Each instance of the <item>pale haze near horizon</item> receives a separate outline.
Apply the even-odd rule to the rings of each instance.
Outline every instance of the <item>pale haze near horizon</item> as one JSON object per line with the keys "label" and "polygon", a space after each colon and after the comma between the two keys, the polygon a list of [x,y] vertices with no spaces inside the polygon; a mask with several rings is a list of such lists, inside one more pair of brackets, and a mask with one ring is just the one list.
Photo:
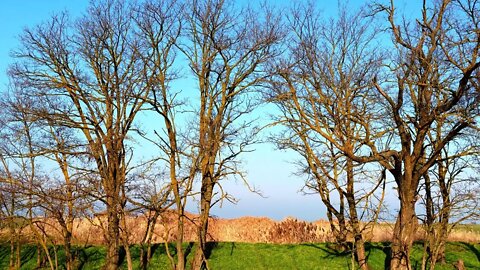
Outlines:
{"label": "pale haze near horizon", "polygon": [[[293,217],[310,221],[326,218],[325,209],[318,195],[304,195],[301,191],[305,177],[294,174],[297,169],[292,163],[299,158],[294,153],[276,150],[273,144],[266,143],[253,146],[254,152],[244,154],[241,158],[244,162],[242,167],[247,173],[249,184],[261,191],[263,197],[249,191],[242,181],[229,180],[224,183],[225,190],[237,198],[239,203],[235,204],[225,201],[220,208],[218,204],[212,210],[212,215],[224,218],[232,218],[244,216],[263,216],[279,220],[289,217]],[[0,24],[2,28],[0,32],[0,92],[8,88],[8,78],[6,74],[8,66],[14,61],[10,56],[10,52],[19,46],[18,37],[25,27],[34,27],[38,24],[49,19],[52,14],[67,10],[73,19],[77,19],[85,10],[89,1],[83,0],[76,1],[62,0],[1,0],[0,5]],[[326,1],[319,4],[319,8],[327,16],[334,14],[337,7],[336,1]],[[391,207],[390,212],[394,213],[397,204],[396,199],[396,192],[389,186],[386,201]],[[187,210],[196,212],[195,206],[190,205]],[[407,9],[406,2],[398,1]],[[196,87],[195,82],[191,81],[192,87]],[[356,7],[361,1],[354,1]],[[142,125],[149,125],[144,121]],[[136,147],[141,150],[141,145]],[[264,108],[262,113],[266,113]]]}

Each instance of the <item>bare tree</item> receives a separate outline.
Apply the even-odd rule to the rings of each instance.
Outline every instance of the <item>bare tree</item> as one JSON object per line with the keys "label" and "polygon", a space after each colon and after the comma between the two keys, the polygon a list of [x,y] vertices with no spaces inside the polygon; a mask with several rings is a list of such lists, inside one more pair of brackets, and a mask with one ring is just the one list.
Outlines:
{"label": "bare tree", "polygon": [[[8,229],[10,249],[9,267],[13,269],[19,269],[21,265],[21,255],[20,251],[21,249],[22,231],[25,227],[21,213],[23,209],[21,205],[22,195],[17,190],[16,178],[10,165],[9,158],[4,151],[2,146],[2,154],[0,157],[1,162],[0,195],[2,226]],[[9,140],[2,140],[3,142],[7,142]]]}
{"label": "bare tree", "polygon": [[[193,269],[199,269],[206,266],[206,245],[210,210],[215,201],[215,188],[221,188],[219,181],[233,175],[244,177],[237,167],[239,155],[253,142],[255,129],[253,122],[247,116],[255,106],[255,97],[252,93],[253,88],[262,82],[267,74],[262,71],[262,66],[278,52],[274,48],[280,37],[280,25],[271,12],[262,13],[254,12],[252,8],[241,8],[222,0],[207,0],[205,1],[194,1],[185,8],[185,42],[179,47],[186,57],[190,68],[197,83],[199,100],[198,107],[198,121],[195,125],[197,140],[196,144],[197,154],[198,173],[201,180],[200,201],[200,214],[198,222],[198,238],[199,244],[194,257]],[[221,192],[221,198],[228,194]]]}
{"label": "bare tree", "polygon": [[[326,207],[332,230],[341,246],[346,247],[347,233],[350,229],[355,241],[356,254],[361,269],[368,269],[364,247],[363,230],[360,220],[364,203],[374,199],[373,194],[381,185],[385,175],[373,177],[370,185],[366,182],[358,184],[364,165],[345,154],[360,155],[365,153],[365,144],[384,135],[374,125],[379,119],[379,110],[373,101],[371,78],[375,75],[380,65],[380,53],[375,47],[375,31],[372,19],[365,18],[361,12],[348,14],[345,7],[341,8],[339,17],[323,23],[312,4],[292,11],[290,16],[292,38],[289,42],[288,60],[281,61],[278,66],[278,78],[272,82],[270,98],[279,107],[282,114],[277,120],[277,124],[283,125],[288,130],[275,140],[279,146],[295,150],[303,158],[304,172],[313,180],[306,183],[307,187],[317,191]],[[338,197],[337,208],[331,197]],[[378,211],[373,211],[373,218],[378,217]]]}
{"label": "bare tree", "polygon": [[68,142],[64,141],[69,137],[64,134],[56,133],[51,126],[52,138],[55,144],[53,147],[47,150],[52,154],[48,158],[53,158],[61,172],[61,176],[57,176],[53,173],[49,173],[50,176],[46,176],[44,181],[35,187],[35,189],[30,191],[38,198],[39,207],[45,211],[46,215],[46,223],[51,220],[55,223],[51,226],[55,230],[60,229],[59,234],[62,235],[65,254],[65,266],[67,270],[74,269],[73,263],[74,259],[72,252],[73,231],[74,218],[78,217],[79,209],[79,200],[84,194],[78,192],[78,179],[73,175],[71,165],[73,165],[73,160],[79,153],[72,152],[75,150],[69,148]]}
{"label": "bare tree", "polygon": [[[391,269],[411,269],[409,257],[417,222],[415,207],[418,197],[418,188],[422,178],[438,160],[446,145],[458,139],[462,132],[475,125],[474,117],[478,101],[478,91],[474,86],[478,81],[480,40],[479,23],[479,7],[477,1],[455,1],[443,0],[428,4],[424,1],[420,17],[412,24],[405,21],[399,26],[396,21],[396,11],[393,1],[387,6],[377,5],[378,9],[386,12],[393,41],[393,48],[396,54],[391,63],[387,66],[392,76],[391,83],[376,82],[376,87],[389,110],[388,116],[394,123],[396,140],[399,148],[379,155],[372,153],[380,158],[385,158],[382,164],[393,176],[398,187],[398,194],[400,202],[400,209],[395,226],[392,247]],[[448,125],[444,126],[441,134],[434,143],[429,143],[427,138],[429,133],[444,115],[448,115]]]}
{"label": "bare tree", "polygon": [[[74,218],[78,207],[78,200],[81,196],[78,191],[77,178],[73,175],[75,159],[85,155],[84,147],[78,143],[73,133],[68,128],[54,126],[52,122],[46,121],[42,117],[45,103],[51,106],[59,106],[40,98],[26,95],[21,88],[17,88],[11,93],[6,94],[2,100],[2,117],[5,147],[3,149],[2,163],[6,177],[9,181],[11,195],[21,194],[23,198],[28,198],[26,208],[28,206],[30,229],[33,225],[38,228],[32,229],[35,236],[39,239],[51,239],[42,243],[42,247],[45,251],[45,256],[50,256],[46,244],[56,244],[53,239],[58,239],[58,235],[62,235],[66,258],[65,265],[67,269],[73,269],[73,257],[71,251]],[[58,258],[55,246],[53,246],[54,256],[54,267],[59,268]],[[26,166],[34,161],[38,164],[43,164],[46,168],[40,170],[35,166]],[[20,180],[27,175],[33,175],[30,181]],[[16,202],[12,202],[12,207],[22,201],[18,198]],[[15,161],[13,166],[9,165],[9,161]],[[23,173],[14,175],[16,170]],[[55,172],[60,170],[60,174]]]}
{"label": "bare tree", "polygon": [[[60,234],[62,235],[65,254],[65,266],[67,270],[74,269],[74,257],[72,253],[72,245],[74,225],[74,219],[77,218],[82,209],[80,202],[85,195],[80,190],[80,182],[78,164],[77,160],[87,155],[85,148],[76,137],[74,130],[61,126],[55,126],[55,122],[50,119],[46,119],[46,121],[41,121],[41,128],[43,132],[42,141],[36,143],[42,155],[54,162],[60,171],[60,175],[57,175],[53,172],[48,173],[48,181],[43,182],[37,189],[36,195],[40,198],[41,206],[47,213],[49,218],[53,218],[60,227]],[[35,115],[35,109],[30,112]],[[41,100],[37,101],[42,104]]]}
{"label": "bare tree", "polygon": [[[152,256],[152,242],[156,226],[159,219],[160,215],[165,213],[167,209],[173,205],[171,194],[171,186],[169,182],[164,179],[168,179],[162,172],[162,168],[151,166],[149,166],[136,176],[135,186],[131,189],[134,190],[129,198],[134,207],[137,208],[135,212],[140,214],[140,217],[146,219],[146,226],[144,229],[140,244],[140,267],[146,270]],[[166,245],[168,248],[168,239],[166,239]],[[168,256],[170,260],[174,259],[170,256]],[[176,265],[173,261],[171,265]],[[168,251],[166,255],[170,255]]]}
{"label": "bare tree", "polygon": [[3,166],[6,173],[6,179],[9,179],[10,184],[10,191],[18,195],[15,204],[21,207],[25,212],[21,217],[34,237],[38,245],[37,250],[37,267],[45,266],[45,257],[48,261],[50,269],[54,269],[55,266],[47,245],[51,243],[45,229],[46,224],[39,217],[46,214],[42,208],[42,202],[37,193],[37,188],[43,179],[39,163],[40,148],[37,144],[41,137],[40,128],[37,117],[30,113],[30,109],[36,106],[32,99],[23,96],[17,92],[5,94],[1,102],[3,119],[2,120],[2,132],[5,137],[5,143],[2,148]]}
{"label": "bare tree", "polygon": [[[3,105],[2,108],[1,115],[3,116],[0,121],[2,127],[0,131],[1,140],[0,149],[1,172],[0,181],[0,200],[1,204],[0,211],[2,219],[2,225],[4,228],[8,228],[10,248],[9,268],[19,269],[21,265],[21,253],[20,253],[22,237],[22,231],[25,226],[24,217],[23,201],[24,199],[23,195],[17,189],[18,185],[17,181],[17,163],[12,153],[13,152],[12,148],[15,144],[12,141],[12,136],[11,124],[6,112],[8,111]],[[6,100],[8,98],[3,95],[2,100]]]}
{"label": "bare tree", "polygon": [[[426,234],[424,244],[424,254],[422,262],[422,269],[427,269],[427,262],[430,269],[434,269],[437,262],[445,263],[445,247],[447,239],[452,229],[457,225],[467,220],[474,220],[478,212],[478,198],[475,194],[476,180],[470,178],[476,167],[473,158],[478,155],[478,146],[474,134],[462,134],[456,142],[451,142],[444,147],[435,164],[427,174],[423,176],[425,182],[420,185],[419,189],[425,209],[425,214],[423,220]],[[429,141],[435,143],[438,138],[442,136],[442,121],[439,119],[437,126],[429,137]]]}
{"label": "bare tree", "polygon": [[104,193],[100,199],[106,205],[107,221],[106,243],[108,248],[106,262],[106,269],[116,269],[119,258],[120,220],[125,204],[125,186],[127,166],[127,152],[126,141],[137,114],[142,108],[150,93],[151,87],[145,80],[144,57],[144,44],[139,34],[139,28],[133,19],[134,13],[130,5],[122,1],[103,1],[97,4],[92,2],[83,18],[75,22],[70,22],[66,14],[54,15],[51,20],[32,29],[26,29],[21,37],[21,47],[13,54],[18,61],[10,68],[10,74],[17,84],[30,89],[29,95],[61,97],[69,106],[47,111],[44,117],[53,121],[59,126],[63,126],[73,129],[82,134],[101,180],[101,186]]}
{"label": "bare tree", "polygon": [[[173,269],[181,270],[185,269],[186,256],[184,250],[185,207],[187,202],[187,197],[191,191],[197,165],[191,163],[192,158],[186,154],[187,149],[191,148],[189,143],[183,141],[177,116],[184,103],[178,98],[179,90],[172,89],[170,83],[178,77],[178,72],[174,67],[177,41],[181,33],[182,27],[182,4],[175,1],[165,1],[161,2],[149,1],[139,7],[137,20],[148,48],[148,57],[144,58],[145,65],[150,71],[148,78],[152,93],[151,97],[148,101],[152,111],[161,118],[155,127],[154,136],[145,138],[159,148],[159,155],[153,160],[154,164],[167,168],[168,172],[169,186],[168,190],[173,194],[176,218],[176,261],[170,253],[168,245],[166,245],[166,251]],[[152,230],[164,204],[148,203],[150,210],[156,211],[148,218],[151,230]],[[160,194],[149,196],[156,201],[164,194],[163,189]],[[147,230],[144,240],[148,240],[152,236]]]}

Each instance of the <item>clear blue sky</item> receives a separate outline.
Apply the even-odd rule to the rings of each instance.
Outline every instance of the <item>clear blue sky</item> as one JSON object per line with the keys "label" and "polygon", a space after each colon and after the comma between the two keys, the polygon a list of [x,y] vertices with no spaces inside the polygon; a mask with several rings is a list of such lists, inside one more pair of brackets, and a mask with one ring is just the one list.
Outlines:
{"label": "clear blue sky", "polygon": [[[248,173],[248,177],[251,184],[263,191],[264,198],[249,192],[241,182],[236,183],[232,181],[226,184],[226,189],[240,200],[235,206],[227,202],[220,208],[216,206],[213,210],[213,214],[222,217],[257,216],[266,216],[280,220],[289,216],[293,216],[307,220],[316,220],[325,217],[325,211],[318,195],[303,195],[299,192],[303,184],[303,179],[293,175],[295,169],[292,163],[297,157],[292,154],[275,150],[271,144],[257,145],[255,152],[246,154],[242,158],[245,162],[244,168]],[[0,89],[6,89],[8,81],[5,73],[9,64],[13,61],[10,57],[10,51],[18,46],[18,36],[26,26],[32,27],[41,22],[48,19],[53,13],[66,10],[75,18],[85,10],[89,1],[85,0],[1,0],[0,5]],[[334,14],[337,7],[336,1],[322,1],[321,8],[328,17]],[[404,8],[408,2],[399,1]],[[394,198],[395,194],[391,191],[390,198]],[[351,1],[358,5],[360,1]]]}

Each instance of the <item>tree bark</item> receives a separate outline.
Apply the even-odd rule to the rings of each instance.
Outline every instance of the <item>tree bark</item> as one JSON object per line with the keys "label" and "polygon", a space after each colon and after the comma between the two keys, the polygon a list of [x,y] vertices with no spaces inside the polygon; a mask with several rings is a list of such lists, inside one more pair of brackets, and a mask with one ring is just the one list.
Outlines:
{"label": "tree bark", "polygon": [[124,256],[126,256],[127,264],[127,268],[128,270],[132,270],[133,268],[133,264],[131,255],[130,248],[128,244],[129,243],[125,243],[124,247],[126,255]]}
{"label": "tree bark", "polygon": [[434,267],[436,260],[436,232],[434,224],[435,224],[435,219],[434,206],[432,194],[432,185],[430,177],[428,173],[424,175],[425,185],[425,203],[426,219],[424,224],[425,228],[424,250],[424,254],[422,260],[422,269],[426,269],[427,261],[430,261],[430,267]]}
{"label": "tree bark", "polygon": [[440,216],[440,226],[438,234],[439,236],[438,251],[436,259],[442,263],[445,263],[445,250],[446,240],[449,234],[448,229],[452,207],[452,203],[450,197],[451,192],[450,188],[451,182],[447,179],[446,175],[447,171],[446,167],[440,163],[439,168],[439,185],[442,198],[442,206]]}
{"label": "tree bark", "polygon": [[66,270],[72,270],[74,269],[72,264],[73,262],[73,257],[71,251],[71,241],[72,235],[70,231],[65,231],[64,234],[64,240],[65,258],[65,262]]}
{"label": "tree bark", "polygon": [[209,214],[211,206],[211,202],[213,193],[213,184],[210,180],[202,186],[201,199],[201,211],[199,219],[198,229],[197,233],[198,239],[198,243],[192,263],[192,269],[196,270],[207,269],[206,254],[208,227]]}
{"label": "tree bark", "polygon": [[[409,257],[411,248],[413,244],[414,237],[416,230],[417,219],[415,213],[415,202],[413,196],[407,196],[400,198],[400,205],[401,203],[399,214],[396,221],[394,229],[391,250],[391,255],[390,270],[410,270],[411,266]],[[415,192],[406,192],[409,194],[413,194]]]}
{"label": "tree bark", "polygon": [[370,269],[367,262],[365,250],[365,243],[361,234],[356,234],[354,238],[356,251],[355,249],[355,251],[357,256],[357,261],[360,267],[360,269],[365,270],[366,270]]}
{"label": "tree bark", "polygon": [[177,261],[176,270],[184,270],[185,268],[185,256],[183,248],[183,241],[184,227],[184,223],[183,218],[184,220],[183,213],[182,216],[176,221],[179,223],[177,227],[177,236],[176,243],[177,257]]}
{"label": "tree bark", "polygon": [[17,234],[15,228],[14,229],[11,217],[9,221],[10,233],[10,248],[9,267],[11,269],[19,269],[19,264],[16,263],[18,259],[19,254],[16,253],[16,248],[18,248],[20,239],[17,239]]}
{"label": "tree bark", "polygon": [[13,241],[13,237],[11,237],[9,243],[10,241],[10,248],[9,265],[9,269],[13,269],[14,268],[15,254],[15,242]]}
{"label": "tree bark", "polygon": [[160,214],[159,212],[154,210],[154,212],[153,216],[147,216],[147,228],[141,244],[140,251],[141,269],[146,270],[150,261],[151,257],[151,246],[153,234],[158,217]]}
{"label": "tree bark", "polygon": [[19,241],[17,241],[16,246],[16,269],[20,269],[21,263],[21,245]]}
{"label": "tree bark", "polygon": [[359,265],[362,270],[368,270],[369,268],[367,262],[365,253],[364,242],[358,218],[357,210],[357,206],[355,198],[354,181],[354,166],[353,161],[348,157],[346,162],[347,180],[347,190],[345,194],[347,201],[349,209],[350,219],[350,223],[352,228],[352,232],[354,236],[354,242],[355,250],[357,261]]}
{"label": "tree bark", "polygon": [[[115,207],[107,207],[107,240],[106,238],[107,244],[107,255],[105,265],[105,270],[114,270],[118,269],[119,257],[119,226],[120,220],[117,212]],[[114,206],[114,201],[112,197],[107,197],[107,205]]]}

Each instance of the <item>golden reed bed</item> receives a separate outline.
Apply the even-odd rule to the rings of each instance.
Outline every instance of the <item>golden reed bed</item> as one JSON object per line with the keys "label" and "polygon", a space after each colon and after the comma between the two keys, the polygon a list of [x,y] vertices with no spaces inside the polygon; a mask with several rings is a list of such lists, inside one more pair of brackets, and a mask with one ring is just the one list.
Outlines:
{"label": "golden reed bed", "polygon": [[[331,233],[329,223],[324,220],[309,222],[298,220],[294,218],[288,218],[282,221],[277,221],[264,217],[242,217],[233,219],[211,218],[209,222],[209,241],[259,243],[294,243],[317,242],[331,242],[335,241]],[[102,226],[105,222],[105,217],[100,216],[92,219],[75,219],[73,234],[75,244],[104,244]],[[162,215],[157,221],[153,235],[153,243],[172,241],[176,238],[176,225],[173,214],[169,212]],[[364,235],[367,241],[378,242],[387,242],[391,240],[393,224],[389,223],[377,223],[366,228]],[[129,216],[126,220],[129,243],[140,243],[145,233],[147,221],[144,216]],[[460,229],[454,229],[448,239],[449,241],[480,242],[480,233],[469,229],[465,226]],[[61,243],[61,235],[56,222],[50,219],[42,219],[40,223],[53,242]],[[195,241],[195,215],[187,214],[188,220],[185,230],[185,242]],[[28,226],[22,230],[22,236],[28,240],[32,240],[33,234]],[[418,229],[416,235],[416,240],[422,240],[424,235],[423,230]],[[8,235],[7,230],[2,230],[3,238]]]}

